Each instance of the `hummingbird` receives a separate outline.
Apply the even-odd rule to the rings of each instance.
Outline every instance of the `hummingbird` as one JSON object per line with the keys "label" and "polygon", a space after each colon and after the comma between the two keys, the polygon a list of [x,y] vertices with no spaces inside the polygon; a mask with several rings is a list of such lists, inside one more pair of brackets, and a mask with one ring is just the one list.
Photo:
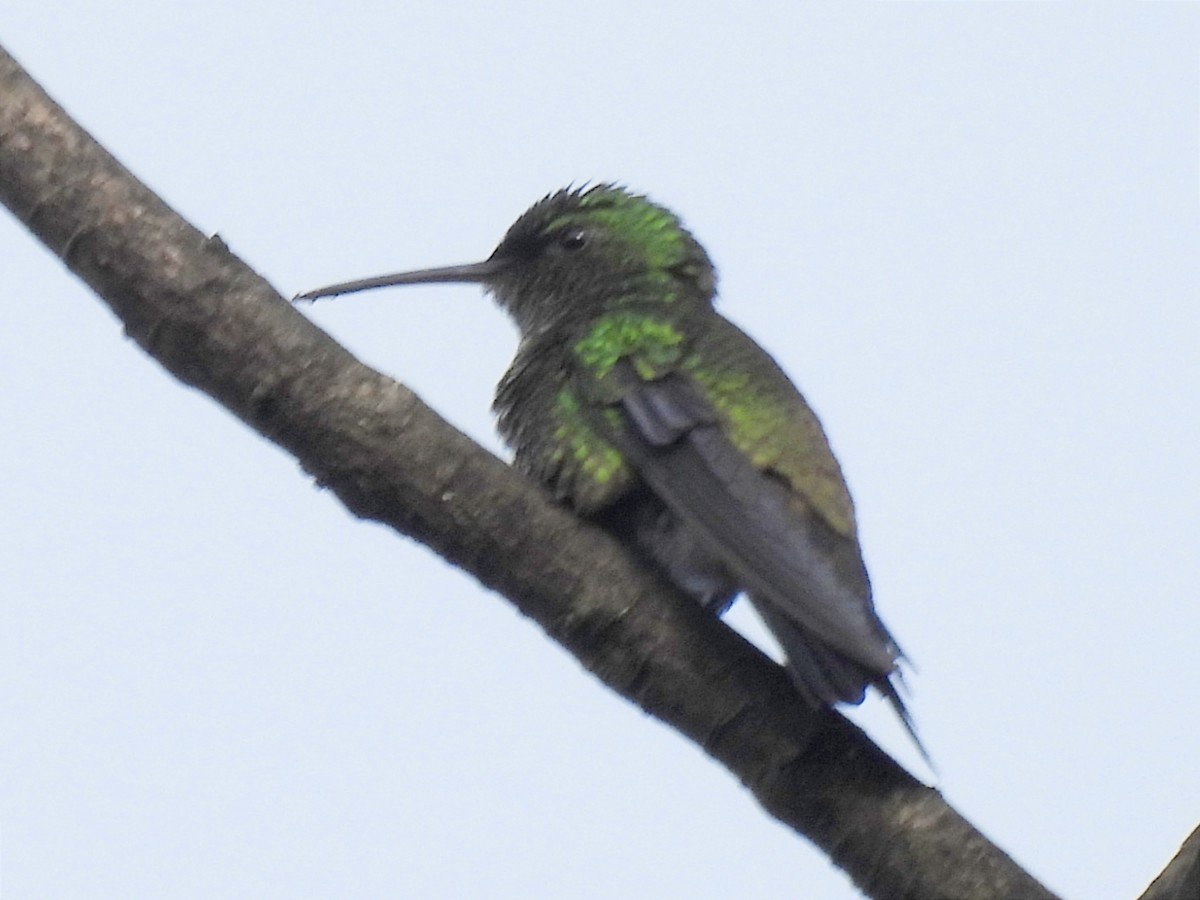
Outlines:
{"label": "hummingbird", "polygon": [[800,697],[814,708],[861,703],[869,686],[881,691],[928,760],[897,686],[903,654],[875,611],[851,497],[822,426],[800,392],[768,352],[715,310],[716,270],[707,253],[674,213],[645,197],[611,183],[549,193],[519,217],[489,257],[477,263],[411,271],[335,284],[298,295],[296,300],[312,300],[394,285],[470,282],[482,285],[514,319],[521,336],[514,360],[498,385],[494,405],[500,433],[513,452],[515,465],[580,515],[608,529],[688,596],[718,616],[744,593],[786,654],[786,667]]}

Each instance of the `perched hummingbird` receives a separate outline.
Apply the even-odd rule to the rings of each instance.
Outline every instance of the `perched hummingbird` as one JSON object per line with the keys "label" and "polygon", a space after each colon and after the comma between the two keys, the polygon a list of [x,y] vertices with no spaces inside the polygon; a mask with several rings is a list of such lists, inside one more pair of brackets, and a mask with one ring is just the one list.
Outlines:
{"label": "perched hummingbird", "polygon": [[615,533],[703,606],[719,615],[744,591],[786,652],[788,670],[801,696],[813,706],[860,702],[872,684],[886,696],[919,747],[920,741],[894,683],[902,653],[875,611],[858,540],[853,505],[840,469],[815,414],[775,361],[750,338],[714,310],[716,272],[706,252],[672,212],[618,186],[604,184],[552,193],[518,218],[491,256],[479,263],[407,272],[336,284],[297,296],[309,300],[397,284],[480,282],[515,319],[522,337],[514,361],[498,386],[494,405],[501,434],[515,452],[515,464],[579,513]]}

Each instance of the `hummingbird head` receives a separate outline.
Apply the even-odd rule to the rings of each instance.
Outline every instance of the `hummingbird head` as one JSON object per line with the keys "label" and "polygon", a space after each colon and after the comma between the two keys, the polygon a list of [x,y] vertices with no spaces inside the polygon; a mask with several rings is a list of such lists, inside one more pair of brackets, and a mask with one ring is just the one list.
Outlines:
{"label": "hummingbird head", "polygon": [[515,222],[488,261],[508,262],[485,282],[498,301],[513,314],[523,331],[551,327],[560,320],[593,315],[598,311],[631,298],[644,302],[668,302],[693,298],[710,304],[715,291],[715,270],[706,253],[673,213],[642,196],[611,185],[600,185],[585,189],[559,191],[540,200]]}
{"label": "hummingbird head", "polygon": [[479,263],[407,272],[338,284],[299,295],[296,299],[314,299],[392,285],[423,283],[473,282],[482,284],[512,314],[523,334],[542,333],[629,301],[643,303],[712,302],[717,275],[706,253],[673,213],[643,197],[607,183],[586,188],[559,190],[536,203],[513,224],[491,256]]}

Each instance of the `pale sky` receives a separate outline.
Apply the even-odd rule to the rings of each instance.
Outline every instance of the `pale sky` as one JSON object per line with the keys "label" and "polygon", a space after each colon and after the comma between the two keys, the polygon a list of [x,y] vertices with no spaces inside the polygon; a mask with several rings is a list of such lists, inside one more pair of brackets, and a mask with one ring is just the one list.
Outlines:
{"label": "pale sky", "polygon": [[[216,232],[287,295],[336,280],[484,257],[528,204],[571,181],[617,180],[678,211],[719,265],[722,310],[775,353],[821,416],[849,478],[880,613],[917,665],[910,704],[952,804],[1056,892],[1090,900],[1134,898],[1199,822],[1200,536],[1200,3],[905,2],[508,4],[4,2],[0,40],[112,152],[202,230]],[[203,396],[174,382],[124,337],[113,315],[6,215],[0,225],[6,327],[0,330],[0,510],[0,897],[20,898],[633,897],[852,899],[859,894],[814,848],[766,816],[734,779],[691,744],[608,691],[509,605],[417,544],[351,518],[289,459]],[[515,345],[507,318],[470,286],[383,291],[304,310],[366,362],[404,381],[451,421],[497,452],[489,401]],[[919,775],[928,776],[888,710],[874,702],[852,716]],[[742,609],[730,618],[759,641],[764,633]]]}

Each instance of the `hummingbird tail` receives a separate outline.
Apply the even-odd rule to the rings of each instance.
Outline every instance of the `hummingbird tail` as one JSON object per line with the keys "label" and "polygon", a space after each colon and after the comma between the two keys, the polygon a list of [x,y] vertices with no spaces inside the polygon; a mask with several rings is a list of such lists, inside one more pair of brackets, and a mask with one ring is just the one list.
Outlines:
{"label": "hummingbird tail", "polygon": [[858,706],[863,700],[868,687],[875,686],[892,707],[927,765],[936,772],[932,759],[917,732],[915,723],[896,686],[904,684],[899,668],[885,674],[873,671],[850,659],[838,651],[813,639],[788,619],[763,608],[763,604],[756,607],[783,649],[787,659],[786,667],[799,693],[811,706],[834,706],[840,702]]}
{"label": "hummingbird tail", "polygon": [[787,668],[798,690],[807,702],[814,706],[831,706],[841,703],[858,704],[862,702],[867,688],[881,676],[820,641],[814,639],[787,617],[776,612],[763,602],[754,606],[784,651],[787,661]]}
{"label": "hummingbird tail", "polygon": [[928,750],[918,735],[915,723],[892,678],[895,677],[899,683],[903,685],[902,673],[898,670],[891,676],[885,676],[874,683],[893,708],[923,760],[934,774],[938,775],[938,770]]}

